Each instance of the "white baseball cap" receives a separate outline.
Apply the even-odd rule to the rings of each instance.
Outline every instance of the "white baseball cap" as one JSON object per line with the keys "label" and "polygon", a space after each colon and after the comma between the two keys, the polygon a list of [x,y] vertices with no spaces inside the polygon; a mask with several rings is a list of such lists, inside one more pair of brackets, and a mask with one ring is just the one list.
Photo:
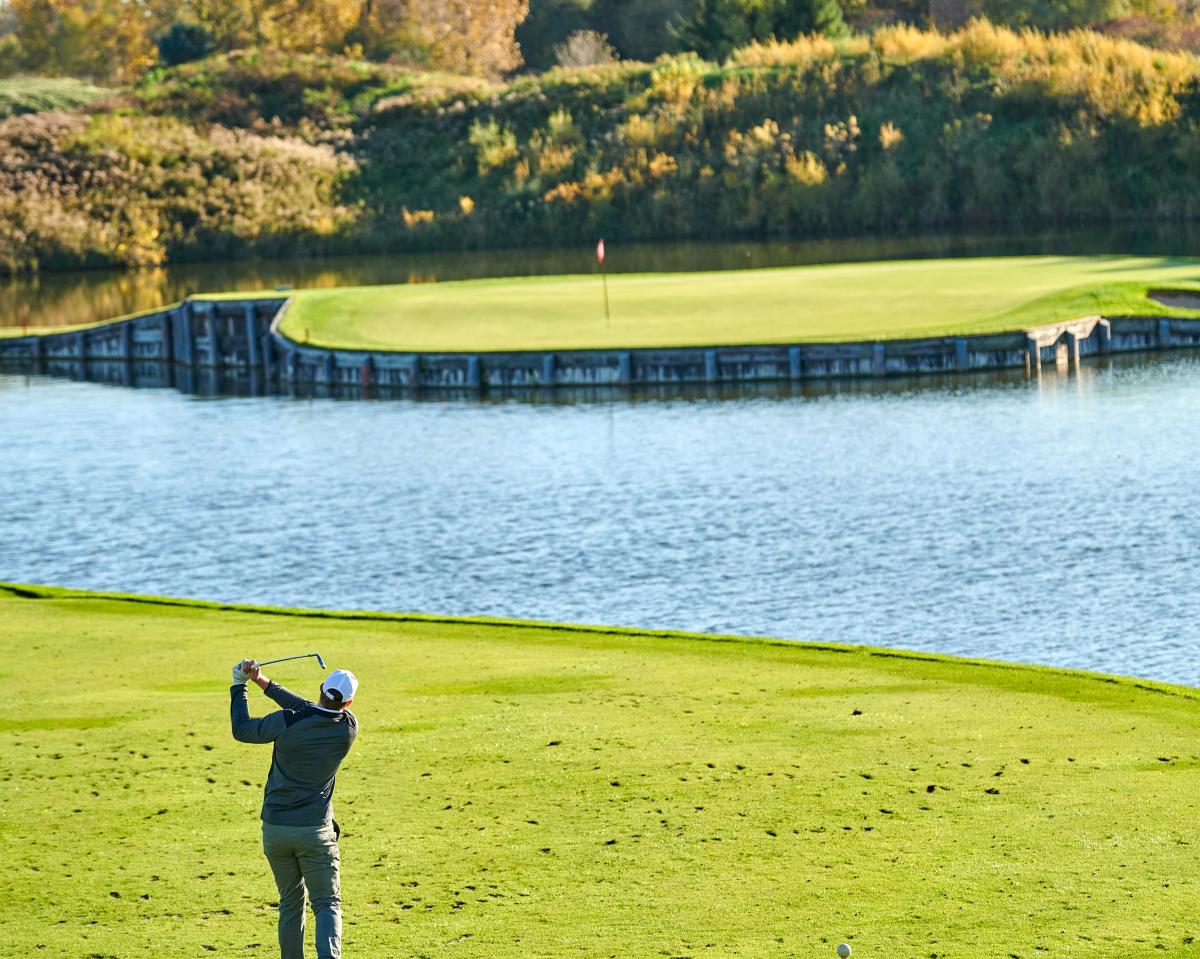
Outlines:
{"label": "white baseball cap", "polygon": [[322,684],[322,692],[328,695],[332,692],[338,694],[333,699],[339,698],[342,703],[348,702],[354,698],[358,687],[358,680],[351,671],[338,669],[330,673]]}

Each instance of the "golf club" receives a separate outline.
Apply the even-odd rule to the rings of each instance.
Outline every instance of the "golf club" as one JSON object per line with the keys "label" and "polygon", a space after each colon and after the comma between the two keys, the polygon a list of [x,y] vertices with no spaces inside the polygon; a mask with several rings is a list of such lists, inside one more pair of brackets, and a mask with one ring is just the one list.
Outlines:
{"label": "golf club", "polygon": [[326,665],[320,654],[313,652],[313,653],[284,657],[254,664],[258,667],[302,658],[315,657],[321,669],[326,669]]}

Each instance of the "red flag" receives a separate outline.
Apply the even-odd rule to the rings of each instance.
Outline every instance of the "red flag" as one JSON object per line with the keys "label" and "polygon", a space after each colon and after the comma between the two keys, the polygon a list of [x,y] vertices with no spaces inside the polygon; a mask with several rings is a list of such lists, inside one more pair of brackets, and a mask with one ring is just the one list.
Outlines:
{"label": "red flag", "polygon": [[605,258],[605,244],[603,239],[601,238],[598,243],[596,249],[596,255],[598,262],[603,263]]}

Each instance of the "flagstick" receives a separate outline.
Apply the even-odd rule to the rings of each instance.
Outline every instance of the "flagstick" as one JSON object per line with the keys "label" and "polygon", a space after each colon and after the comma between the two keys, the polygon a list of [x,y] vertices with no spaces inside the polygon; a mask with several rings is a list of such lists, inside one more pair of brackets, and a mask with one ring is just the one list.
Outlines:
{"label": "flagstick", "polygon": [[606,328],[611,328],[611,322],[607,284],[606,259],[606,255],[604,239],[600,238],[596,247],[596,256],[602,271],[602,276],[606,321]]}
{"label": "flagstick", "polygon": [[611,328],[611,323],[608,294],[606,266],[604,260],[601,260],[603,288],[604,290],[604,299],[606,319],[606,328]]}

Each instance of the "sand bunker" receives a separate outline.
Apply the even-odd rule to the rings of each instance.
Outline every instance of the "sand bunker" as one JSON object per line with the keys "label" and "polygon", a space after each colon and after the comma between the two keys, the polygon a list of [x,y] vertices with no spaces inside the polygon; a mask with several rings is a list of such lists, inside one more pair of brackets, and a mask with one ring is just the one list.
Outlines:
{"label": "sand bunker", "polygon": [[1185,309],[1200,310],[1200,291],[1188,291],[1154,290],[1148,294],[1149,298],[1166,306]]}

